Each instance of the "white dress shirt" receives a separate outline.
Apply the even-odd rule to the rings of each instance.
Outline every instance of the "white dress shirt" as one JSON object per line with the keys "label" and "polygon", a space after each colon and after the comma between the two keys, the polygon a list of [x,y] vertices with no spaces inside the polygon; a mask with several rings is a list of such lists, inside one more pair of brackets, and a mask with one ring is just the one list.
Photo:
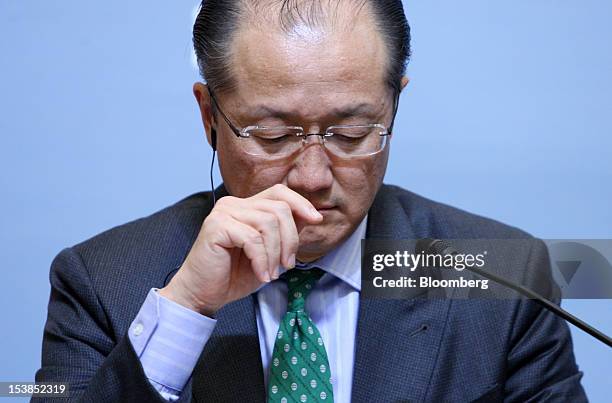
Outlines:
{"label": "white dress shirt", "polygon": [[[349,403],[351,399],[356,330],[361,286],[361,240],[365,238],[367,215],[350,237],[328,254],[314,262],[305,265],[297,264],[296,270],[318,267],[326,272],[317,283],[306,300],[306,310],[318,328],[328,355],[335,403]],[[152,288],[130,328],[129,337],[140,360],[146,375],[151,383],[166,400],[177,400],[185,386],[206,343],[213,332],[216,320],[194,312],[161,296]],[[265,384],[267,389],[269,367],[279,324],[287,309],[287,284],[280,279],[263,285],[256,292],[256,317]]]}

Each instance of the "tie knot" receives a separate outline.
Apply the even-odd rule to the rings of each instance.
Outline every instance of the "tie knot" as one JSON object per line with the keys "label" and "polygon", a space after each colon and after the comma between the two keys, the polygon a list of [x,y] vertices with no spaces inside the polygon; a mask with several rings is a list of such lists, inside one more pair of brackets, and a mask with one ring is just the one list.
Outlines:
{"label": "tie knot", "polygon": [[318,280],[323,276],[324,272],[322,269],[316,268],[305,270],[294,269],[286,272],[281,275],[280,278],[286,281],[288,286],[288,311],[299,312],[304,310],[305,300]]}

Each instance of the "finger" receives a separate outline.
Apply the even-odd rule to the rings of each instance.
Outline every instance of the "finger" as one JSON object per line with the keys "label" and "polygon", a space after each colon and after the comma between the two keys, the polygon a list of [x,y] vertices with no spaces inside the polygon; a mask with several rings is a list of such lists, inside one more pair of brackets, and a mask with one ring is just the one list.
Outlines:
{"label": "finger", "polygon": [[254,273],[260,282],[269,282],[271,279],[268,268],[268,257],[262,234],[250,226],[234,219],[228,216],[223,221],[225,222],[220,227],[218,233],[219,238],[216,243],[223,248],[238,248],[242,249],[249,260]]}
{"label": "finger", "polygon": [[298,193],[281,184],[277,184],[253,196],[251,199],[269,199],[286,202],[296,216],[312,224],[318,223],[324,218],[315,208],[310,201]]}
{"label": "finger", "polygon": [[280,251],[281,263],[285,268],[293,268],[295,265],[295,258],[299,245],[299,240],[298,229],[290,207],[285,201],[267,200],[260,199],[251,201],[249,205],[258,210],[273,214],[277,217],[279,225],[279,232],[281,252]]}
{"label": "finger", "polygon": [[249,202],[244,201],[227,212],[234,219],[251,227],[260,233],[263,237],[263,241],[267,256],[267,269],[271,278],[277,278],[276,273],[280,264],[281,254],[281,246],[280,225],[278,217],[275,214],[253,208],[250,206],[243,206]]}

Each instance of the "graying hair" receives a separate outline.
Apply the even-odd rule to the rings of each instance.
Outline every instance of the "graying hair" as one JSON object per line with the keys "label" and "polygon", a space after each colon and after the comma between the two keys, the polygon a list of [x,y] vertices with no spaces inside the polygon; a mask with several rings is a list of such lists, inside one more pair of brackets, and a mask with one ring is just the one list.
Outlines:
{"label": "graying hair", "polygon": [[[309,27],[318,27],[324,24],[334,24],[339,7],[348,3],[353,7],[351,11],[355,17],[366,5],[372,13],[378,30],[387,48],[388,60],[386,81],[392,90],[399,92],[401,80],[410,57],[410,28],[405,16],[401,0],[226,0],[203,0],[193,30],[193,42],[201,76],[216,93],[231,91],[236,84],[231,74],[232,40],[242,21],[248,19],[250,23],[257,23],[257,16],[261,21],[276,22],[278,27],[285,32],[290,32],[294,26],[303,24]],[[270,10],[278,11],[273,18],[277,21],[270,21]]]}

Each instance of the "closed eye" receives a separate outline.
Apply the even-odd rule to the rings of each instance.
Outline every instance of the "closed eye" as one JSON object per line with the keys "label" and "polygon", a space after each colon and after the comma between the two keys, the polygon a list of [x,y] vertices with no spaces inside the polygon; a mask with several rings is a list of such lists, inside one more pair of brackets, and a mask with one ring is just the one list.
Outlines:
{"label": "closed eye", "polygon": [[[276,137],[270,137],[262,138],[260,137],[259,139],[265,142],[272,143],[278,143],[283,142],[289,140],[290,135],[280,135]],[[292,136],[290,137],[294,137],[296,136]]]}
{"label": "closed eye", "polygon": [[357,136],[351,135],[351,136],[340,134],[334,134],[333,139],[340,142],[349,143],[355,143],[361,141],[365,136],[366,135]]}

